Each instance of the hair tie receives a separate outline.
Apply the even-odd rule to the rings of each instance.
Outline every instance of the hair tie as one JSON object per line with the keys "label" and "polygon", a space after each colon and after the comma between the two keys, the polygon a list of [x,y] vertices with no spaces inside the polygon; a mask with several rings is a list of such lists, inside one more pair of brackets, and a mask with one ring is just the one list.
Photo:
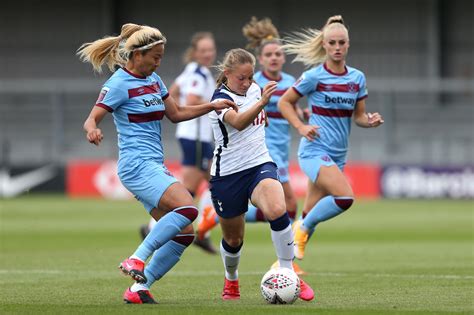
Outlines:
{"label": "hair tie", "polygon": [[270,40],[274,39],[274,36],[270,34],[271,35],[267,35],[265,38],[266,40]]}

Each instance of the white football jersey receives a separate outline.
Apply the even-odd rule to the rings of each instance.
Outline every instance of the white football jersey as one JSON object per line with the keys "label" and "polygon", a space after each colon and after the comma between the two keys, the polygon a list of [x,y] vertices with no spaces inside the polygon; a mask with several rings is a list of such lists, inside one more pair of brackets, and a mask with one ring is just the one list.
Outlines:
{"label": "white football jersey", "polygon": [[[218,112],[213,111],[208,114],[210,119],[215,141],[215,147],[213,161],[211,171],[211,176],[224,176],[248,169],[267,162],[273,162],[270,156],[265,143],[265,110],[261,111],[251,124],[241,131],[239,131],[223,121],[224,115],[231,109],[227,108]],[[245,95],[239,95],[232,92],[224,85],[217,89],[212,97],[212,101],[226,99],[234,101],[239,106],[239,113],[247,110],[260,100],[261,96],[261,88],[254,82]]]}
{"label": "white football jersey", "polygon": [[[193,94],[201,97],[203,101],[208,102],[210,101],[215,89],[215,81],[209,69],[194,62],[192,62],[187,65],[182,73],[176,78],[176,83],[179,87],[180,93],[179,103],[181,107],[186,105],[186,98],[188,94]],[[212,142],[213,140],[209,119],[206,114],[202,116],[191,120],[178,123],[176,131],[176,137],[191,140],[199,140],[205,142]]]}

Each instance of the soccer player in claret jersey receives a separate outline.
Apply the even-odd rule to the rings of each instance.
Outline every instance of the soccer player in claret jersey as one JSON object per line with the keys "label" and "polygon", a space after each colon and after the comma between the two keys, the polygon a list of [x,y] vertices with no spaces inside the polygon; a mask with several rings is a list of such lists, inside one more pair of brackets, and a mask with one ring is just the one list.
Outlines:
{"label": "soccer player in claret jersey", "polygon": [[[163,164],[163,150],[161,140],[161,119],[165,116],[174,122],[191,119],[215,110],[220,110],[230,107],[239,110],[232,101],[226,100],[188,107],[179,107],[167,91],[166,87],[159,76],[154,72],[160,64],[164,51],[166,39],[158,29],[152,27],[133,24],[124,24],[120,36],[108,37],[84,44],[78,50],[78,54],[83,61],[90,62],[96,71],[101,72],[103,64],[107,64],[113,74],[104,84],[97,101],[84,124],[87,140],[98,146],[103,138],[102,131],[97,127],[107,113],[111,112],[117,129],[119,150],[118,173],[121,182],[144,206],[157,223],[133,254],[118,265],[122,272],[130,276],[136,281],[131,287],[126,289],[123,298],[126,303],[151,304],[156,303],[149,290],[150,286],[166,274],[179,260],[185,249],[195,239],[192,224],[198,213],[197,209],[193,206],[193,200],[187,189],[172,176]],[[145,268],[145,261],[151,258]]]}
{"label": "soccer player in claret jersey", "polygon": [[[270,81],[277,81],[277,87],[265,109],[266,114],[268,118],[268,125],[265,131],[265,141],[272,159],[276,164],[278,168],[279,179],[282,184],[285,195],[286,208],[291,221],[294,221],[297,211],[297,201],[289,180],[289,153],[291,141],[291,136],[289,123],[281,114],[277,106],[277,103],[283,93],[296,81],[294,77],[282,71],[283,66],[285,62],[285,57],[278,31],[269,18],[258,20],[254,16],[242,29],[244,35],[249,41],[247,48],[254,50],[262,71],[255,72],[254,81],[262,88]],[[198,235],[197,239],[203,239],[206,232],[215,226],[218,222],[217,216],[214,209],[208,207],[203,210],[202,220],[198,223]],[[267,221],[261,210],[249,203],[249,208],[246,214],[246,222],[252,222]],[[304,273],[298,265],[294,263],[294,269],[296,273],[300,275]],[[302,116],[301,109],[299,115]]]}
{"label": "soccer player in claret jersey", "polygon": [[[272,160],[265,144],[265,131],[266,117],[264,109],[277,87],[277,82],[269,81],[262,90],[253,80],[255,61],[255,57],[244,49],[232,49],[226,53],[220,68],[220,74],[217,80],[217,89],[214,93],[212,101],[230,100],[236,103],[240,109],[238,113],[227,109],[215,111],[209,114],[214,135],[215,143],[214,157],[211,169],[210,189],[214,206],[219,217],[223,236],[220,249],[225,269],[225,280],[222,295],[223,300],[240,299],[238,276],[238,268],[244,235],[245,216],[249,200],[261,210],[270,223],[272,240],[281,267],[292,269],[293,254],[293,236],[286,207],[283,189],[278,179],[277,167]],[[301,299],[312,300],[314,296],[313,290],[301,280]]]}
{"label": "soccer player in claret jersey", "polygon": [[[209,68],[215,63],[216,51],[214,38],[211,32],[198,32],[192,36],[190,45],[184,54],[185,68],[169,89],[170,94],[174,99],[179,101],[179,106],[192,106],[209,102],[215,89],[215,80]],[[209,182],[209,170],[213,154],[213,139],[211,126],[207,114],[194,119],[178,123],[176,132],[182,151],[182,183],[194,197],[200,185],[204,181]],[[200,238],[195,238],[194,244],[213,254],[217,253],[208,236]],[[142,238],[144,238],[155,224],[155,220],[151,219],[149,224],[141,227]]]}
{"label": "soccer player in claret jersey", "polygon": [[[354,195],[351,187],[342,171],[345,164],[352,117],[357,126],[368,128],[377,127],[384,122],[380,113],[367,113],[365,102],[367,92],[365,75],[357,69],[347,66],[345,62],[349,46],[349,38],[347,29],[341,16],[334,16],[329,18],[322,31],[310,29],[289,38],[283,47],[289,54],[296,54],[295,61],[299,61],[312,68],[302,74],[295,84],[281,98],[278,105],[283,115],[302,137],[298,153],[299,165],[309,179],[306,199],[304,205],[302,219],[294,223],[295,243],[295,256],[299,259],[303,259],[307,242],[317,225],[346,211],[353,203]],[[302,96],[307,96],[311,114],[308,126],[298,118],[294,106]]]}

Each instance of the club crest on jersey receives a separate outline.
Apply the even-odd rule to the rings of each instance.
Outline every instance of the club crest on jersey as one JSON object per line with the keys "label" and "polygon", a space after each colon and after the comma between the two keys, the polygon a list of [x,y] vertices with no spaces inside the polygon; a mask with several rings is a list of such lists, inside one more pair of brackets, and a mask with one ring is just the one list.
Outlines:
{"label": "club crest on jersey", "polygon": [[97,100],[96,103],[97,104],[102,102],[109,90],[109,88],[105,87],[103,87],[100,92]]}
{"label": "club crest on jersey", "polygon": [[353,82],[349,82],[348,84],[347,82],[348,92],[353,93],[357,92],[358,90],[358,86],[357,84]]}

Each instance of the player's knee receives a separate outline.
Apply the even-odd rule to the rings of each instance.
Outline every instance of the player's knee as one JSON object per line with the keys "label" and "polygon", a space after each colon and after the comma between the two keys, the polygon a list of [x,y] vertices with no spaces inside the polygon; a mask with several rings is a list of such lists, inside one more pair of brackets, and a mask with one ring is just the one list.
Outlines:
{"label": "player's knee", "polygon": [[354,201],[354,199],[351,195],[350,197],[336,197],[334,198],[336,205],[342,209],[344,211],[349,209],[352,205]]}
{"label": "player's knee", "polygon": [[192,206],[187,206],[189,207],[183,207],[176,210],[174,211],[177,213],[182,215],[188,219],[192,222],[196,219],[198,215],[198,209]]}

